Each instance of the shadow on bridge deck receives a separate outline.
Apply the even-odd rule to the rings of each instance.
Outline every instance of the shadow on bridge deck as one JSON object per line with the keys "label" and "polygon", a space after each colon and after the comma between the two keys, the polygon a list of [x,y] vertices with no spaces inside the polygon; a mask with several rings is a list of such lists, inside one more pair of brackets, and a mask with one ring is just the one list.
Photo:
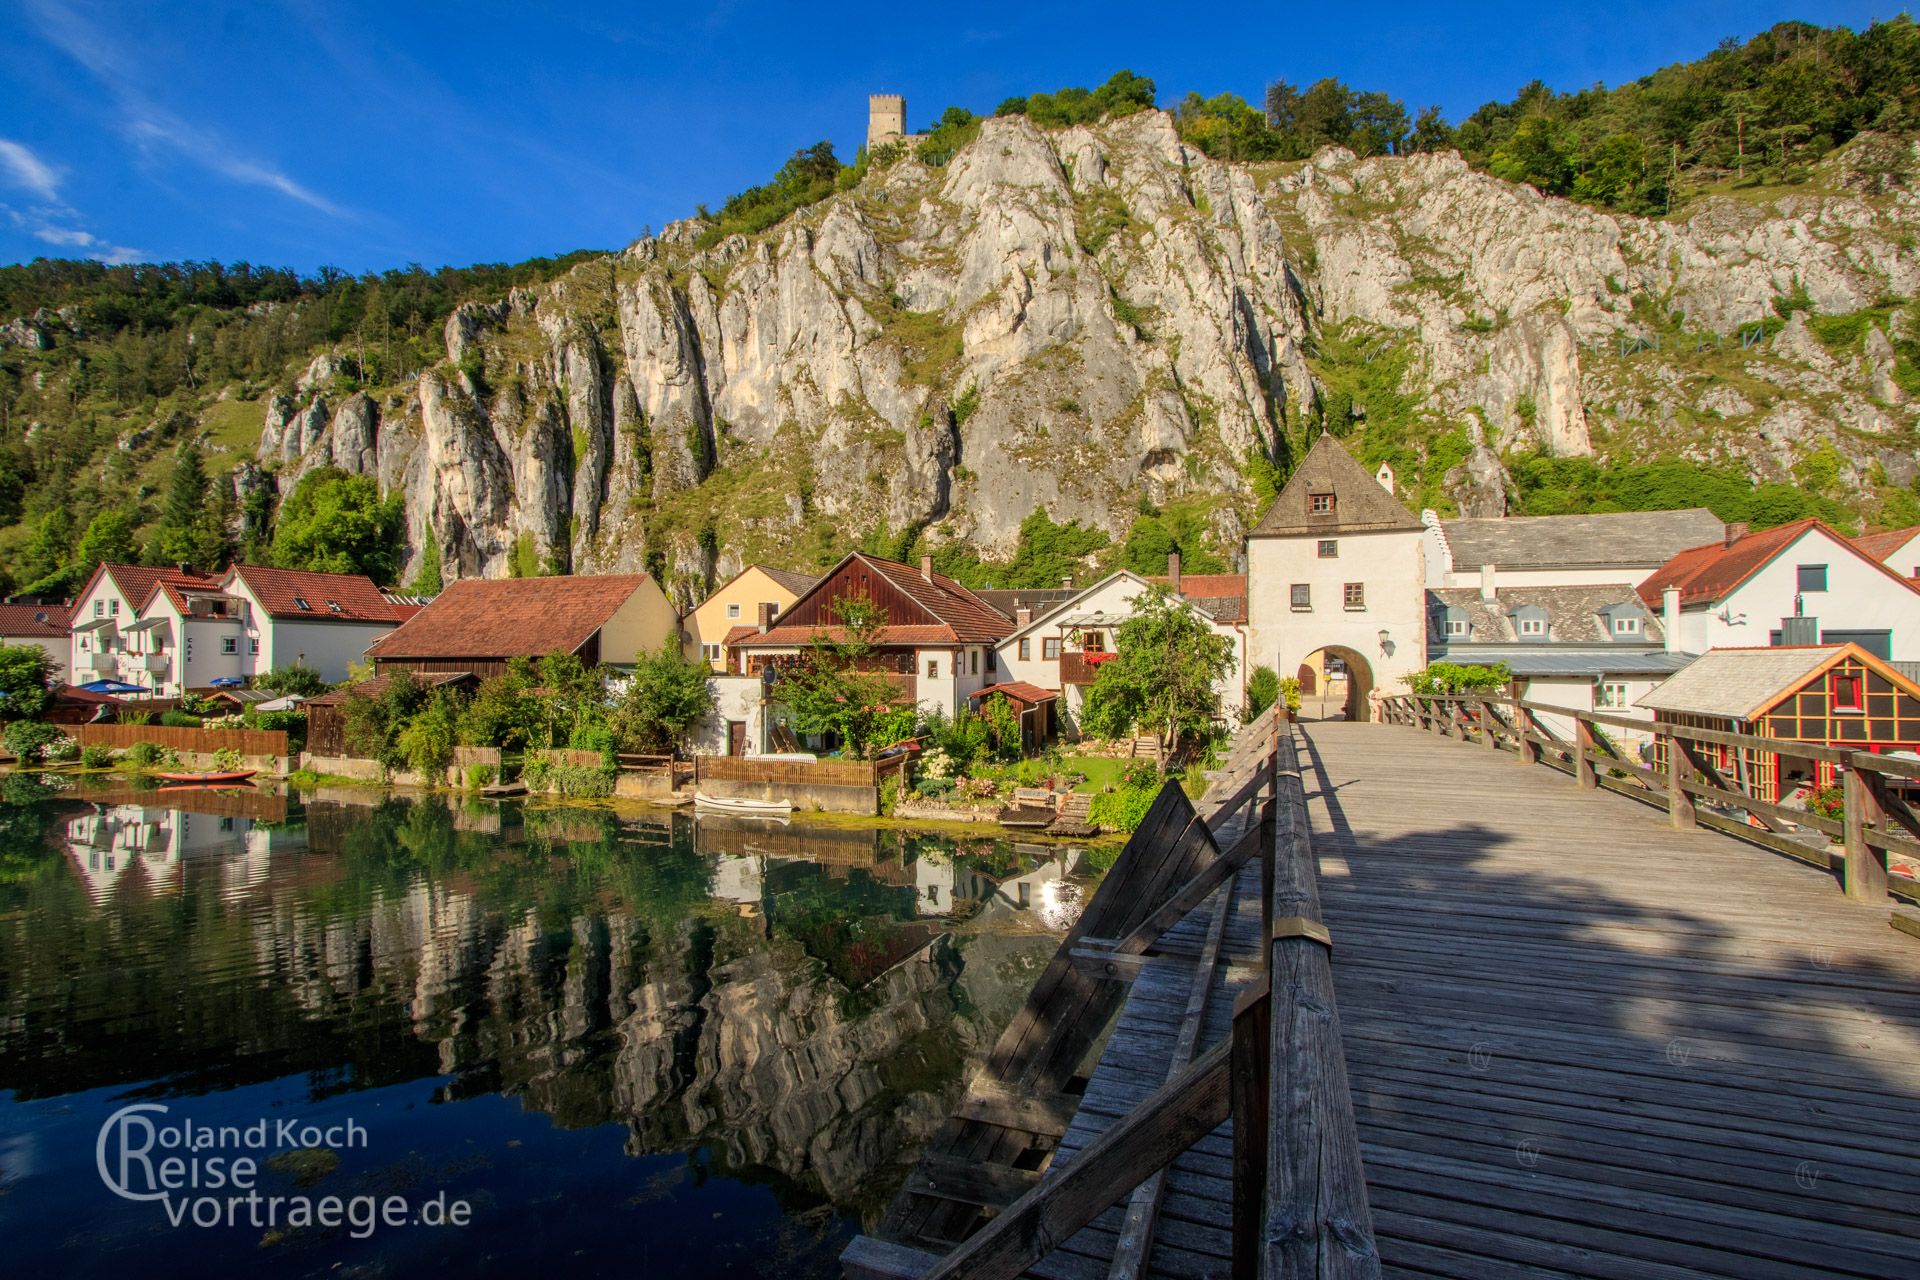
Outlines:
{"label": "shadow on bridge deck", "polygon": [[1831,876],[1721,835],[1669,830],[1663,814],[1495,753],[1392,726],[1328,723],[1305,726],[1309,800],[1324,912],[1332,931],[1338,1005],[1380,1252],[1388,1273],[1489,1277],[1516,1275],[1801,1277],[1811,1274],[1913,1277],[1920,1269],[1920,1159],[1920,943],[1887,927],[1887,912],[1846,900]]}

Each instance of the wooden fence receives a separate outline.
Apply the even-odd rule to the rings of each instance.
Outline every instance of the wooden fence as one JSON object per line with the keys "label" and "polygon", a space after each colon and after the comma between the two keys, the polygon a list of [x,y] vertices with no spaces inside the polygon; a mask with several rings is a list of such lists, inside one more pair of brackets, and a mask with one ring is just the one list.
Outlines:
{"label": "wooden fence", "polygon": [[[1233,1277],[1334,1279],[1379,1277],[1379,1265],[1333,987],[1331,938],[1321,917],[1304,790],[1292,728],[1267,713],[1252,734],[1267,751],[1237,752],[1225,771],[1234,790],[1209,821],[1215,828],[1266,792],[1259,819],[1234,846],[1142,903],[1137,888],[1119,894],[1137,921],[1118,938],[1069,934],[1062,947],[1080,968],[1113,979],[1137,968],[1161,934],[1232,882],[1251,857],[1263,858],[1264,975],[1240,993],[1230,1036],[1202,1052],[1058,1170],[1051,1171],[944,1257],[863,1235],[842,1256],[844,1272],[860,1280],[1013,1280],[1116,1203],[1128,1201],[1127,1223],[1106,1276],[1143,1275],[1150,1247],[1154,1210],[1140,1199],[1175,1157],[1232,1118]],[[1154,866],[1167,857],[1166,841],[1142,841],[1155,816],[1151,812],[1087,910],[1091,916],[1140,863]],[[973,1118],[991,1114],[1016,1129],[1035,1125],[1024,1111],[1045,1110],[1045,1090],[977,1097]],[[1184,1035],[1196,1031],[1211,983],[1197,982]],[[1040,1024],[1031,997],[1009,1033],[1025,1018]],[[1050,1034],[1068,1029],[1056,1018]]]}
{"label": "wooden fence", "polygon": [[880,761],[844,760],[823,760],[811,761],[732,756],[697,755],[694,760],[695,782],[716,781],[806,786],[810,785],[876,787],[903,767],[906,757],[902,756]]}
{"label": "wooden fence", "polygon": [[83,747],[97,744],[120,750],[144,741],[170,750],[205,753],[231,749],[246,757],[274,756],[283,760],[288,757],[288,737],[284,731],[222,728],[199,728],[153,725],[87,724],[68,727],[66,731]]}
{"label": "wooden fence", "polygon": [[[1511,691],[1506,695],[1395,695],[1382,699],[1382,719],[1516,755],[1522,764],[1542,763],[1571,775],[1581,788],[1602,788],[1667,808],[1674,830],[1703,825],[1838,872],[1847,895],[1860,900],[1883,903],[1889,899],[1888,854],[1893,853],[1920,860],[1920,814],[1896,789],[1920,779],[1920,763],[1842,747],[1649,722],[1603,712],[1566,708],[1524,699]],[[1836,766],[1843,789],[1842,817],[1837,820],[1760,799],[1723,774],[1714,756],[1721,748],[1758,751]],[[1656,768],[1626,756],[1609,741],[1608,728],[1651,736],[1665,768]],[[1837,838],[1843,847],[1837,865],[1823,841],[1813,845],[1791,837],[1789,827]],[[1563,738],[1541,720],[1542,714],[1563,718],[1573,725],[1573,737]]]}

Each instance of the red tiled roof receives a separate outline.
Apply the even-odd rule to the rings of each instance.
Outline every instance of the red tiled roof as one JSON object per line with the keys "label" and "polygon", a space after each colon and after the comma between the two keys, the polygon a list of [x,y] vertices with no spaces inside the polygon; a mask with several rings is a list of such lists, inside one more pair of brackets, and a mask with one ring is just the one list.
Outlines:
{"label": "red tiled roof", "polygon": [[1886,562],[1889,557],[1899,550],[1909,541],[1920,535],[1920,525],[1906,528],[1862,535],[1851,540],[1854,546],[1877,561]]}
{"label": "red tiled roof", "polygon": [[511,579],[461,579],[449,585],[436,599],[403,625],[376,640],[366,652],[375,659],[536,657],[557,650],[576,651],[651,579],[643,574]]}
{"label": "red tiled roof", "polygon": [[[123,595],[135,610],[142,608],[157,586],[163,582],[188,589],[218,591],[220,579],[216,576],[191,569],[183,572],[176,567],[145,566],[103,563],[95,573],[110,576]],[[94,582],[90,578],[88,588]]]}
{"label": "red tiled roof", "polygon": [[[398,623],[404,620],[399,607],[389,600],[370,579],[363,575],[325,573],[236,564],[228,571],[227,586],[236,578],[254,595],[269,616],[307,621],[324,620],[363,622]],[[306,600],[310,608],[301,609],[296,600]]]}
{"label": "red tiled roof", "polygon": [[[859,556],[896,589],[946,624],[958,641],[965,643],[989,643],[1004,638],[1015,628],[1010,620],[959,582],[938,573],[923,578],[920,568],[863,554]],[[895,628],[899,630],[923,630],[927,628]]]}
{"label": "red tiled roof", "polygon": [[968,695],[969,700],[983,700],[997,693],[1004,694],[1010,698],[1030,706],[1057,699],[1058,693],[1024,681],[1010,681],[984,688]]}
{"label": "red tiled roof", "polygon": [[1834,543],[1857,554],[1896,581],[1911,585],[1818,519],[1807,519],[1740,537],[1730,545],[1716,542],[1680,552],[1638,586],[1638,594],[1649,609],[1660,609],[1665,589],[1678,588],[1682,606],[1711,603],[1725,597],[1766,565],[1811,528],[1826,532]]}
{"label": "red tiled roof", "polygon": [[0,607],[0,636],[15,638],[40,638],[57,639],[69,636],[71,609],[65,605],[41,605],[2,603]]}
{"label": "red tiled roof", "polygon": [[[1247,592],[1247,577],[1242,574],[1186,574],[1182,573],[1180,594],[1185,597],[1200,599],[1222,599],[1245,596]],[[1166,576],[1149,576],[1146,581],[1159,586],[1170,586],[1172,580]]]}
{"label": "red tiled roof", "polygon": [[[746,629],[753,633],[736,640],[730,631],[727,642],[730,646],[748,648],[806,646],[818,635],[841,643],[850,637],[845,628],[793,624],[773,627],[764,633],[759,633],[757,627]],[[929,625],[882,626],[874,635],[873,643],[883,646],[944,645],[967,643],[953,627]]]}
{"label": "red tiled roof", "polygon": [[741,625],[732,628],[724,635],[722,643],[727,646],[731,646],[743,639],[756,634],[758,630],[757,625]]}

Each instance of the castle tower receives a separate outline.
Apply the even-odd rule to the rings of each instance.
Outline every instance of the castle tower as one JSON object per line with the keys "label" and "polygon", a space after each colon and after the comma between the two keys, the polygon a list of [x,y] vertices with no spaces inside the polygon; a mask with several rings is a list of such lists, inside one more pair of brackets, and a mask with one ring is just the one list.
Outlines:
{"label": "castle tower", "polygon": [[899,139],[905,135],[905,105],[903,96],[896,94],[875,94],[869,96],[869,123],[866,142],[869,149],[883,142]]}

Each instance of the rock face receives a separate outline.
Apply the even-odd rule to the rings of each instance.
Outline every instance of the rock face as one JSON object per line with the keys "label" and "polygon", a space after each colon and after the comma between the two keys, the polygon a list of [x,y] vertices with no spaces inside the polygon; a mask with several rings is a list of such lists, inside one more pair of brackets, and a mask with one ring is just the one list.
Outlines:
{"label": "rock face", "polygon": [[1151,111],[1095,127],[1043,132],[1021,116],[992,120],[941,169],[906,159],[759,235],[700,245],[700,224],[682,223],[542,287],[455,311],[445,326],[446,363],[378,399],[341,387],[352,361],[322,354],[266,410],[259,452],[283,487],[321,464],[373,476],[406,498],[412,558],[433,538],[448,576],[653,568],[685,599],[726,567],[876,530],[967,540],[980,554],[1006,554],[1033,509],[1122,534],[1144,499],[1201,501],[1223,546],[1231,548],[1255,505],[1244,461],[1304,438],[1330,378],[1323,337],[1362,332],[1406,361],[1397,392],[1417,402],[1419,459],[1439,434],[1464,432],[1469,445],[1440,459],[1424,490],[1487,514],[1506,502],[1502,452],[1680,454],[1782,478],[1808,449],[1832,442],[1848,482],[1903,470],[1915,426],[1890,334],[1870,325],[1852,350],[1834,349],[1806,323],[1920,291],[1916,197],[1906,191],[1704,200],[1684,222],[1612,216],[1473,172],[1454,154],[1363,160],[1334,149],[1298,166],[1217,163],[1180,142],[1167,115]]}

